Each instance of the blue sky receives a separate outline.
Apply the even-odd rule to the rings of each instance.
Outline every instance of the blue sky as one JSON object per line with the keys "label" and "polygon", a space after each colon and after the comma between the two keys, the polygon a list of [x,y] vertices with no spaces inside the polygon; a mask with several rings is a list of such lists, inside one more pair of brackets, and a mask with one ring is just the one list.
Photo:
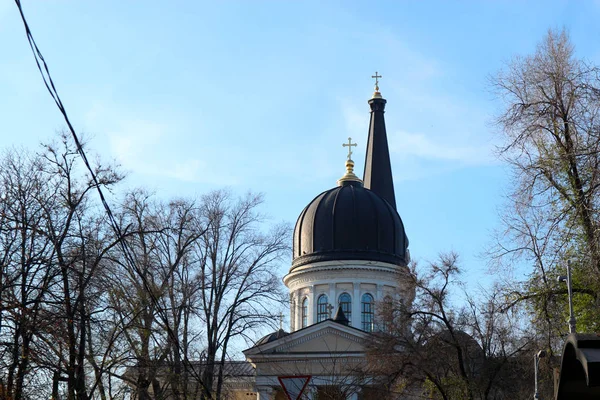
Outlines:
{"label": "blue sky", "polygon": [[[429,260],[442,251],[457,250],[471,284],[490,281],[484,259],[478,258],[498,224],[497,214],[510,183],[504,166],[494,158],[495,130],[491,120],[500,106],[489,92],[488,79],[514,55],[531,53],[549,28],[568,28],[579,55],[600,64],[599,30],[600,2],[584,1],[376,1],[219,1],[91,1],[23,0],[24,10],[77,131],[89,137],[89,150],[116,161],[129,173],[123,188],[145,186],[162,197],[191,196],[227,185],[240,194],[250,190],[266,193],[266,210],[274,220],[294,222],[304,206],[317,194],[331,187],[344,172],[345,150],[341,145],[350,136],[360,145],[355,151],[356,170],[362,175],[368,124],[368,100],[373,90],[373,72],[382,73],[381,92],[388,101],[386,116],[398,206],[410,240],[413,259]],[[65,125],[43,85],[30,52],[15,4],[7,0],[0,3],[0,113],[3,123],[0,147],[21,146],[33,148]]]}

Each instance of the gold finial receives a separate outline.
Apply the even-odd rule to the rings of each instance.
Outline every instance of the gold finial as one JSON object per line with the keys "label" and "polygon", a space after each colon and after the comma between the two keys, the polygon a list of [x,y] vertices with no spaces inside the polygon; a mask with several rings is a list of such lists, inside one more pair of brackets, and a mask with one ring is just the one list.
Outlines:
{"label": "gold finial", "polygon": [[371,77],[375,79],[375,91],[373,95],[373,98],[380,98],[382,97],[380,92],[379,91],[379,85],[378,87],[379,78],[383,78],[382,77],[380,74],[379,76],[377,70],[375,74]]}
{"label": "gold finial", "polygon": [[350,160],[351,160],[352,151],[351,148],[357,146],[357,143],[352,143],[351,138],[352,137],[348,137],[348,141],[347,145],[346,143],[342,144],[343,147],[348,147],[348,154],[347,159]]}
{"label": "gold finial", "polygon": [[346,168],[346,172],[344,176],[337,181],[338,185],[341,186],[343,182],[350,181],[362,182],[361,179],[356,176],[353,171],[354,166],[354,162],[351,158],[352,152],[352,147],[356,147],[358,143],[352,143],[351,137],[348,138],[348,143],[343,143],[342,146],[344,147],[348,147],[348,154],[347,159],[345,164]]}

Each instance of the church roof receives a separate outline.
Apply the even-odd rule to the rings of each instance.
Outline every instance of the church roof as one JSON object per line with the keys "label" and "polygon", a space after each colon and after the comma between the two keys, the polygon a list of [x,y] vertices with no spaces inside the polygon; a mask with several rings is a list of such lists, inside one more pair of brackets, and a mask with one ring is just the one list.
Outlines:
{"label": "church roof", "polygon": [[369,102],[371,109],[371,118],[365,164],[364,183],[353,173],[354,163],[351,159],[351,138],[345,146],[350,149],[346,163],[346,173],[338,182],[338,186],[323,192],[314,198],[304,209],[297,220],[294,231],[292,270],[297,267],[311,263],[328,261],[351,260],[377,261],[406,266],[409,260],[407,248],[408,242],[403,223],[396,209],[393,181],[383,112],[386,101],[381,96],[377,85],[376,92]]}
{"label": "church roof", "polygon": [[348,326],[350,321],[349,321],[342,309],[342,307],[338,307],[336,314],[334,318],[334,321],[341,324]]}
{"label": "church roof", "polygon": [[309,263],[338,260],[357,260],[378,261],[401,265],[406,264],[408,241],[401,218],[391,204],[358,182],[346,181],[342,185],[326,191],[315,197],[301,213],[295,225],[293,248],[293,268]]}
{"label": "church roof", "polygon": [[371,110],[369,131],[365,161],[365,167],[363,180],[365,187],[371,190],[384,199],[396,210],[396,205],[393,181],[384,114],[386,100],[382,97],[377,88],[374,97],[368,101]]}
{"label": "church roof", "polygon": [[271,342],[277,340],[290,334],[282,329],[279,329],[279,330],[265,336],[258,340],[255,344],[255,346],[257,346]]}
{"label": "church roof", "polygon": [[[241,377],[255,377],[255,367],[247,361],[243,360],[225,360],[222,366],[223,370],[223,375],[225,378],[230,377],[240,378]],[[160,378],[171,374],[174,368],[173,364],[169,362],[156,362],[155,365],[157,368],[157,377]],[[130,381],[136,381],[139,373],[140,367],[136,365],[128,367],[123,375]],[[189,361],[191,368],[198,375],[202,375],[207,365],[204,361]],[[218,374],[221,368],[221,364],[219,360],[215,360],[216,373]]]}

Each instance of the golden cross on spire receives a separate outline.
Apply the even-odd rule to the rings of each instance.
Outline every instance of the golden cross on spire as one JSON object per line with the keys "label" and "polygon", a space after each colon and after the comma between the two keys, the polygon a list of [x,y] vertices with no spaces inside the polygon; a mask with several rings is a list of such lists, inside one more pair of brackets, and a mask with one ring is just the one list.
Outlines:
{"label": "golden cross on spire", "polygon": [[341,145],[344,147],[348,147],[348,160],[351,160],[352,151],[351,148],[357,146],[357,143],[352,143],[351,141],[351,137],[349,137],[348,140],[348,144],[345,143]]}
{"label": "golden cross on spire", "polygon": [[375,91],[377,92],[379,91],[378,80],[380,78],[382,78],[382,76],[377,74],[379,73],[376,71],[375,75],[374,75],[371,77],[375,79]]}

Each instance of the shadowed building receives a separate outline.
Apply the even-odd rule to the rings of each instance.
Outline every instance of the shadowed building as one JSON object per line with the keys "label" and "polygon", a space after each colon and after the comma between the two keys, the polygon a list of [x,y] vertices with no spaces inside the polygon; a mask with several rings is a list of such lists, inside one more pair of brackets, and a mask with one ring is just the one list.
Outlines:
{"label": "shadowed building", "polygon": [[558,400],[567,400],[572,399],[585,400],[600,399],[600,338],[598,334],[581,334],[571,333],[567,338],[563,350],[558,378],[555,384],[555,398]]}
{"label": "shadowed building", "polygon": [[317,195],[301,212],[294,229],[292,267],[283,279],[290,292],[290,334],[281,330],[265,337],[244,352],[246,359],[256,367],[256,386],[259,400],[278,398],[279,376],[312,376],[308,388],[308,398],[374,398],[368,394],[372,380],[364,374],[366,358],[364,346],[371,332],[378,328],[376,304],[393,299],[410,304],[414,297],[414,290],[404,278],[409,272],[407,266],[409,261],[408,240],[401,218],[397,211],[384,115],[386,100],[382,98],[376,82],[375,92],[369,103],[371,111],[363,181],[353,173],[354,163],[351,159],[353,143],[344,144],[349,150],[345,173],[337,182],[336,186]]}

